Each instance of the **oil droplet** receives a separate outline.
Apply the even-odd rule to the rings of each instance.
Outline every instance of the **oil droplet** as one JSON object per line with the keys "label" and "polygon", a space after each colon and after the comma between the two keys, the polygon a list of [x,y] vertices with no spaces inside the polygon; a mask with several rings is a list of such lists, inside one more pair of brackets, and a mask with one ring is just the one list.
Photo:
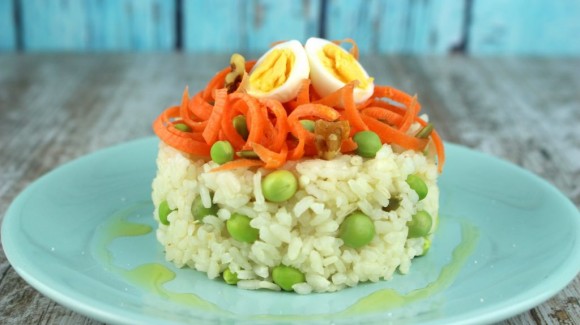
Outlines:
{"label": "oil droplet", "polygon": [[460,220],[461,230],[461,243],[453,250],[451,262],[443,267],[437,279],[423,288],[417,289],[406,294],[402,294],[392,289],[385,289],[379,290],[361,299],[341,313],[341,315],[355,315],[363,313],[376,312],[397,308],[418,300],[426,298],[449,287],[452,283],[475,248],[479,237],[479,231],[475,227]]}
{"label": "oil droplet", "polygon": [[[112,271],[120,274],[131,283],[137,287],[160,296],[168,300],[181,304],[202,309],[208,311],[215,311],[225,314],[232,315],[231,313],[210,302],[203,299],[192,293],[181,293],[173,292],[165,288],[165,284],[175,279],[176,274],[164,265],[157,263],[144,264],[132,269],[124,269],[113,265],[111,254],[108,249],[109,245],[116,239],[121,237],[145,235],[152,231],[151,226],[127,221],[128,217],[144,206],[140,205],[121,211],[112,216],[104,229],[99,246],[101,256]],[[449,262],[443,267],[436,280],[423,288],[417,289],[406,294],[402,294],[392,289],[384,289],[376,291],[361,299],[343,311],[337,314],[341,316],[352,316],[375,312],[381,312],[402,307],[417,300],[424,299],[449,287],[453,282],[475,248],[479,238],[479,231],[473,226],[462,220],[458,220],[461,227],[461,242],[453,251]],[[325,315],[279,315],[284,319],[315,319]],[[273,315],[256,315],[257,319],[271,319],[281,320]],[[479,302],[485,302],[482,297]]]}
{"label": "oil droplet", "polygon": [[[132,269],[125,268],[114,265],[112,256],[109,247],[115,239],[126,237],[140,236],[148,234],[152,231],[152,227],[144,224],[128,221],[128,217],[141,215],[135,213],[150,204],[149,202],[141,202],[113,214],[103,226],[99,228],[99,233],[97,247],[97,252],[99,256],[104,262],[106,270],[119,274],[129,282],[139,288],[163,297],[168,300],[189,306],[198,308],[209,311],[225,311],[213,304],[191,293],[178,293],[172,292],[164,288],[165,283],[172,281],[175,277],[175,273],[168,268],[160,264],[156,263],[143,264]],[[129,291],[126,286],[123,291]]]}
{"label": "oil droplet", "polygon": [[126,220],[137,211],[148,205],[150,202],[141,202],[117,212],[108,218],[107,222],[99,228],[99,232],[97,248],[97,253],[106,265],[113,265],[112,260],[112,256],[108,248],[115,239],[123,237],[138,236],[144,235],[149,233],[153,230],[151,226],[143,224],[131,222]]}
{"label": "oil droplet", "polygon": [[175,273],[168,268],[158,263],[149,263],[137,267],[131,270],[124,270],[121,272],[125,278],[133,284],[149,292],[153,293],[173,302],[201,309],[205,311],[219,311],[223,312],[225,311],[214,304],[202,299],[196,295],[189,293],[178,293],[167,290],[164,286],[167,283],[175,279]]}

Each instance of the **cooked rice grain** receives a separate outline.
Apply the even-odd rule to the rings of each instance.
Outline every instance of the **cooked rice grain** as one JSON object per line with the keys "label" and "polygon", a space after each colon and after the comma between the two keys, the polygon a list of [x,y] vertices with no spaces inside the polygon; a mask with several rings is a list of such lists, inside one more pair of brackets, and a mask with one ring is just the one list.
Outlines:
{"label": "cooked rice grain", "polygon": [[[189,266],[207,274],[208,278],[217,278],[227,267],[239,277],[238,288],[280,290],[271,277],[271,268],[281,264],[297,268],[305,274],[306,282],[294,285],[293,290],[299,294],[336,291],[362,282],[389,279],[397,269],[402,273],[407,273],[414,257],[422,254],[424,238],[407,239],[407,223],[418,210],[427,210],[435,219],[438,214],[438,189],[436,183],[437,172],[435,164],[428,161],[424,155],[410,151],[395,154],[390,146],[385,144],[374,159],[364,159],[355,155],[342,155],[330,161],[314,159],[288,163],[284,168],[293,171],[299,181],[299,189],[293,198],[281,204],[265,201],[261,188],[261,179],[271,171],[262,169],[254,170],[245,168],[215,173],[210,172],[217,164],[192,157],[161,143],[157,160],[158,171],[152,185],[156,220],[160,203],[165,200],[173,211],[168,215],[169,225],[158,224],[157,239],[164,246],[167,260],[179,267]],[[357,250],[346,247],[338,236],[339,227],[344,218],[355,210],[360,210],[373,219],[376,234],[371,243]],[[238,242],[228,235],[225,223],[234,212],[250,216],[252,227],[259,229],[259,239],[251,244]],[[197,196],[201,197],[203,205],[209,207],[212,201],[220,206],[217,216],[208,216],[201,222],[195,220],[191,214],[191,204]],[[429,195],[419,202],[418,196],[405,181],[409,174],[420,174],[429,188]],[[394,198],[400,199],[399,209],[387,212],[383,209]]]}

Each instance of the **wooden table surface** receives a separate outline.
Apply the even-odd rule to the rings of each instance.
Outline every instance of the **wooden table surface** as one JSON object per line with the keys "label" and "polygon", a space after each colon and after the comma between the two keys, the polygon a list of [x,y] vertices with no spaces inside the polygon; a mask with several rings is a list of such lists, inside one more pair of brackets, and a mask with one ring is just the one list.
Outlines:
{"label": "wooden table surface", "polygon": [[[188,84],[191,90],[199,89],[220,68],[227,64],[229,56],[170,54],[9,54],[0,56],[0,217],[4,216],[13,199],[34,180],[58,166],[83,155],[122,142],[152,135],[151,122],[165,107],[178,103],[184,86]],[[529,170],[552,183],[579,207],[580,201],[580,59],[497,58],[441,57],[363,57],[363,63],[380,84],[390,84],[417,95],[444,139],[502,158]],[[0,324],[99,324],[62,306],[40,294],[20,278],[7,261],[4,251],[0,249]],[[580,324],[580,279],[578,275],[573,282],[551,299],[535,308],[500,324]]]}

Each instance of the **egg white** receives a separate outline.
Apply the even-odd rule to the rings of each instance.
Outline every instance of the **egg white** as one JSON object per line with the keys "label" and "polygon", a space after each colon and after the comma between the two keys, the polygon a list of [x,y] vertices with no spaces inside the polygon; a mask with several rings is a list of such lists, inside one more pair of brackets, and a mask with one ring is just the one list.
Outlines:
{"label": "egg white", "polygon": [[[305,49],[310,65],[310,78],[313,86],[317,93],[323,97],[345,86],[347,84],[338,78],[329,70],[323,64],[320,59],[319,54],[327,44],[333,44],[330,41],[319,38],[309,38],[305,45]],[[354,92],[354,97],[355,103],[360,103],[365,101],[373,94],[374,88],[374,83],[370,82],[365,88],[355,87]],[[361,64],[356,59],[356,63],[363,73],[366,79],[370,78],[368,74]],[[338,47],[343,51],[347,52],[345,49]]]}
{"label": "egg white", "polygon": [[286,102],[296,97],[301,85],[301,81],[308,78],[310,73],[310,68],[307,55],[301,43],[296,40],[290,40],[276,45],[259,58],[254,67],[250,72],[250,75],[271,52],[277,49],[290,49],[294,55],[294,63],[291,71],[285,82],[282,85],[267,92],[264,92],[258,89],[253,88],[249,82],[247,90],[248,94],[257,98],[266,98],[275,99],[281,102]]}

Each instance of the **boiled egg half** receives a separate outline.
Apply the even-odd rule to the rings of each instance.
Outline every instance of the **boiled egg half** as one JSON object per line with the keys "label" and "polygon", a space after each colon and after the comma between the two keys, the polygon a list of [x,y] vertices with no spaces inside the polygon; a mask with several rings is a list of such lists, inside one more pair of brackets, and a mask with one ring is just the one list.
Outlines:
{"label": "boiled egg half", "polygon": [[358,84],[354,90],[354,95],[355,103],[360,103],[365,101],[373,94],[374,88],[374,84],[373,80],[354,56],[343,48],[332,42],[321,38],[309,38],[305,45],[305,49],[310,65],[310,78],[313,86],[317,93],[323,97],[343,87],[350,82],[354,80],[358,80]]}
{"label": "boiled egg half", "polygon": [[291,40],[276,45],[266,52],[263,56],[259,58],[255,65],[249,73],[249,80],[245,90],[248,94],[257,98],[268,98],[275,99],[281,102],[286,102],[296,97],[300,89],[302,80],[308,78],[310,72],[310,68],[307,56],[303,46],[299,41]]}

